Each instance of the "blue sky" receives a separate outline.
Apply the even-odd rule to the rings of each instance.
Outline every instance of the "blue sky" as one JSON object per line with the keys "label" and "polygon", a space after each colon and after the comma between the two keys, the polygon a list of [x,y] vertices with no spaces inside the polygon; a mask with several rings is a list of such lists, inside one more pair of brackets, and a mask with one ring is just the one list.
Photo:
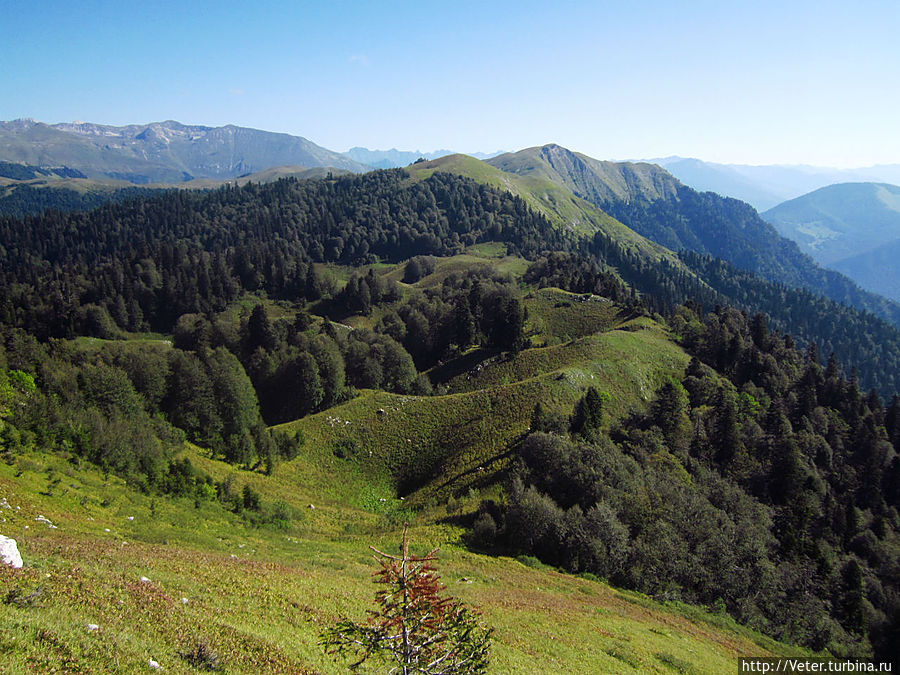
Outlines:
{"label": "blue sky", "polygon": [[118,125],[172,119],[195,124],[234,124],[301,135],[339,152],[353,147],[473,151],[511,150],[554,142],[604,160],[677,155],[734,163],[802,163],[847,167],[900,162],[900,47],[900,4],[895,0],[846,3],[797,1],[587,2],[343,2],[95,2],[0,0],[0,119],[31,117],[48,122],[81,120]]}

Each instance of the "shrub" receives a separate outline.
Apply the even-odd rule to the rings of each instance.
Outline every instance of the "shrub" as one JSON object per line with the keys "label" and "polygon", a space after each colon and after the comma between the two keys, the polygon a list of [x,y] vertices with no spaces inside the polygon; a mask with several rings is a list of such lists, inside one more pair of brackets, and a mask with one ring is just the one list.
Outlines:
{"label": "shrub", "polygon": [[220,672],[224,670],[224,666],[221,659],[216,651],[205,638],[196,641],[192,648],[186,651],[179,651],[179,656],[186,661],[193,667],[199,670],[203,670],[213,672]]}

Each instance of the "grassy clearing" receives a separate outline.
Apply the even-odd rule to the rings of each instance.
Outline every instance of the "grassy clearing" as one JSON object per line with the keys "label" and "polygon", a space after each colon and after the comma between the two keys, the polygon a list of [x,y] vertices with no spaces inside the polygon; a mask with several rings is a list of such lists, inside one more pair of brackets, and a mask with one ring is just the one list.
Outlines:
{"label": "grassy clearing", "polygon": [[474,267],[488,265],[496,272],[517,276],[521,276],[530,264],[525,259],[513,256],[494,256],[482,249],[475,247],[470,247],[466,253],[446,258],[437,258],[434,271],[417,282],[415,286],[423,289],[440,287],[444,280],[453,274],[464,274]]}
{"label": "grassy clearing", "polygon": [[[204,640],[216,652],[228,673],[343,673],[346,664],[333,662],[316,644],[320,631],[343,614],[361,620],[375,590],[370,577],[375,568],[366,546],[395,550],[400,530],[383,524],[364,534],[337,530],[338,523],[374,517],[348,504],[331,503],[343,513],[337,521],[325,502],[286,529],[251,527],[214,504],[194,505],[133,492],[118,480],[52,456],[32,455],[13,465],[0,464],[0,493],[13,508],[3,510],[3,533],[18,539],[26,566],[21,570],[0,566],[0,598],[17,588],[27,593],[41,589],[33,604],[0,603],[0,661],[3,673],[104,672],[143,672],[152,658],[170,673],[198,673],[183,656]],[[728,672],[740,654],[797,653],[774,642],[762,648],[752,634],[712,625],[716,619],[690,607],[691,615],[593,581],[528,567],[512,559],[482,556],[458,546],[459,529],[419,521],[410,531],[415,552],[441,546],[439,567],[449,591],[483,610],[485,622],[496,628],[491,673],[537,673],[670,672],[672,663],[684,663],[695,673]],[[238,472],[238,481],[253,480],[267,501],[285,494],[298,509],[327,483],[341,481],[343,473],[320,472],[316,484],[290,486],[292,474],[287,465],[272,478]],[[34,520],[43,514],[56,528]],[[49,483],[62,475],[64,479],[48,489]]]}
{"label": "grassy clearing", "polygon": [[323,469],[343,474],[340,482],[323,486],[321,496],[365,508],[365,501],[390,499],[395,489],[413,506],[446,501],[447,497],[491,485],[508,462],[511,446],[527,432],[535,403],[540,400],[547,409],[568,413],[589,384],[612,395],[607,408],[611,418],[621,416],[633,406],[645,406],[665,377],[677,374],[688,362],[687,356],[667,339],[663,330],[647,318],[624,323],[621,329],[591,336],[564,345],[523,351],[514,359],[495,358],[475,373],[462,374],[450,381],[451,395],[419,397],[368,391],[342,405],[280,427],[287,432],[301,431],[306,442],[300,458],[275,472],[290,472],[290,484],[311,484]]}
{"label": "grassy clearing", "polygon": [[524,299],[529,314],[525,332],[536,337],[532,340],[542,346],[563,342],[608,330],[623,323],[627,318],[612,302],[600,296],[576,294],[554,288],[543,288],[530,293]]}
{"label": "grassy clearing", "polygon": [[668,340],[662,328],[650,319],[640,318],[622,322],[616,330],[593,334],[559,345],[525,350],[512,360],[495,357],[449,380],[450,391],[462,392],[497,387],[534,378],[549,378],[552,383],[549,399],[534,399],[527,408],[529,413],[537,400],[552,409],[561,403],[560,412],[571,406],[568,396],[560,396],[558,391],[572,391],[576,399],[587,386],[593,386],[610,394],[612,398],[607,407],[615,418],[633,407],[641,407],[647,403],[666,377],[682,371],[689,359],[678,347]]}

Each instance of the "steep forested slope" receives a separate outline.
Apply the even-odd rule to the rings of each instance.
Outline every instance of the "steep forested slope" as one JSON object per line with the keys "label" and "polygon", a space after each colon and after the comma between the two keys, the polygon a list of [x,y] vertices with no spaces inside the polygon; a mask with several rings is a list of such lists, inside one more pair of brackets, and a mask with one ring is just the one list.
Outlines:
{"label": "steep forested slope", "polygon": [[725,259],[738,267],[773,281],[808,290],[873,313],[900,326],[900,305],[862,289],[842,274],[818,267],[812,259],[802,253],[795,243],[782,237],[747,204],[711,193],[699,193],[683,185],[662,169],[653,165],[603,162],[551,145],[503,155],[487,161],[493,165],[516,174],[545,176],[568,186],[575,194],[588,200],[638,233],[674,251],[688,250]]}

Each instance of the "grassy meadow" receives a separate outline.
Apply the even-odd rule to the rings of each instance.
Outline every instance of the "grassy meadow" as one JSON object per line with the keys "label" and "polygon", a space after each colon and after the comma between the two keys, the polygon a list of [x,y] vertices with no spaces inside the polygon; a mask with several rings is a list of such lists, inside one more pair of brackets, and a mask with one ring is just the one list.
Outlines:
{"label": "grassy meadow", "polygon": [[[18,539],[26,566],[22,570],[0,567],[0,673],[41,673],[143,672],[151,659],[171,673],[202,672],[203,663],[195,659],[198,645],[206,645],[228,673],[346,673],[346,663],[333,661],[316,643],[322,629],[344,615],[361,621],[375,590],[370,578],[376,567],[367,546],[396,551],[405,507],[396,498],[362,507],[349,503],[325,486],[343,480],[342,473],[321,474],[317,483],[296,482],[295,466],[284,465],[270,478],[206,460],[203,468],[233,474],[238,484],[250,483],[262,492],[264,503],[284,498],[296,513],[288,525],[254,527],[215,504],[156,498],[133,491],[117,479],[60,458],[38,455],[0,466],[0,493],[12,507],[3,511],[3,532]],[[578,673],[720,673],[734,668],[737,655],[791,653],[790,649],[742,629],[720,616],[662,606],[637,594],[615,590],[598,581],[562,574],[535,563],[473,553],[460,544],[460,528],[441,522],[439,508],[412,515],[412,550],[421,553],[439,545],[439,568],[448,591],[480,609],[495,632],[491,673],[567,672]]]}

